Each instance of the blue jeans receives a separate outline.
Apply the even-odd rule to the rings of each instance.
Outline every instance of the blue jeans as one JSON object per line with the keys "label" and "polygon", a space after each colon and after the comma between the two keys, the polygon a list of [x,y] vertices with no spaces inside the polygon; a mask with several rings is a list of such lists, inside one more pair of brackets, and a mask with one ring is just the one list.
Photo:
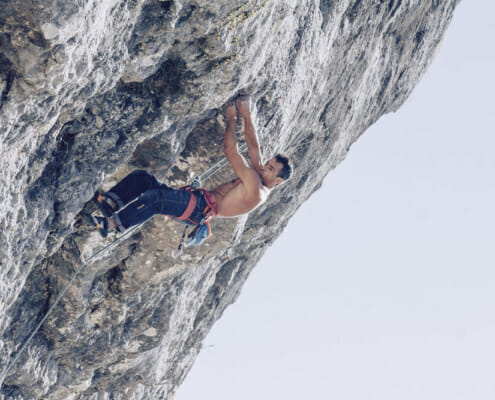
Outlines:
{"label": "blue jeans", "polygon": [[[177,217],[181,216],[188,206],[192,193],[183,189],[176,190],[160,182],[152,175],[142,170],[135,170],[121,181],[109,191],[105,194],[117,203],[119,209],[113,216],[114,219],[118,226],[125,229],[143,222],[156,214],[162,214]],[[196,223],[200,223],[203,218],[203,212],[207,204],[202,193],[198,191],[193,192],[197,199],[197,203],[195,208],[189,218]]]}

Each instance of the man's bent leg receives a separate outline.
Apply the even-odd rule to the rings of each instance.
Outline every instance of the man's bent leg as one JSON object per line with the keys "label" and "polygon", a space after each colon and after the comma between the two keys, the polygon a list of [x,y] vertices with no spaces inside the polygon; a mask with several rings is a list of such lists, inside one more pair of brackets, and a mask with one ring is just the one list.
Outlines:
{"label": "man's bent leg", "polygon": [[135,170],[123,179],[105,194],[117,205],[116,209],[120,209],[133,200],[148,190],[152,189],[156,189],[166,185],[158,181],[154,176],[143,170]]}
{"label": "man's bent leg", "polygon": [[156,214],[163,214],[177,217],[182,215],[188,206],[191,196],[190,192],[183,190],[177,190],[165,186],[148,190],[142,194],[134,201],[130,203],[112,217],[120,230],[124,230],[132,226],[142,223],[151,217]]}

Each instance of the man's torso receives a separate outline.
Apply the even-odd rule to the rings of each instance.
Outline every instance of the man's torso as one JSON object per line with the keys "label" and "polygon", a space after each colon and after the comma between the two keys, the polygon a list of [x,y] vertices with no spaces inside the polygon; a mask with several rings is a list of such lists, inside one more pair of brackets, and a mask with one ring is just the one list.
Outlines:
{"label": "man's torso", "polygon": [[266,200],[269,191],[260,182],[260,196],[247,196],[246,191],[240,179],[238,178],[232,181],[222,184],[211,191],[215,196],[217,204],[218,216],[225,217],[232,217],[248,213],[261,204]]}

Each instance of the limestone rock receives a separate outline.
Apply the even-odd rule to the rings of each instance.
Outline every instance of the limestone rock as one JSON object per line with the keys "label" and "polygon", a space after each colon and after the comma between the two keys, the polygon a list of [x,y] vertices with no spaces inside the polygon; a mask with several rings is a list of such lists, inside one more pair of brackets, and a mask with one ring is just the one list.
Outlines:
{"label": "limestone rock", "polygon": [[[235,300],[252,268],[301,204],[319,187],[324,176],[343,159],[352,143],[384,113],[398,110],[428,67],[454,12],[457,1],[349,0],[160,1],[156,0],[61,1],[9,0],[0,9],[0,373],[4,370],[80,264],[106,244],[84,221],[80,213],[95,211],[89,201],[97,188],[106,189],[136,167],[146,169],[172,185],[183,185],[222,157],[223,103],[241,91],[250,93],[264,158],[283,151],[292,158],[295,168],[293,179],[274,191],[266,203],[246,218],[214,220],[214,236],[199,248],[187,249],[178,260],[171,257],[183,227],[158,215],[112,249],[87,264],[7,376],[0,378],[0,399],[170,399],[192,365],[207,332],[229,304]],[[206,184],[207,189],[233,176],[226,167]]]}

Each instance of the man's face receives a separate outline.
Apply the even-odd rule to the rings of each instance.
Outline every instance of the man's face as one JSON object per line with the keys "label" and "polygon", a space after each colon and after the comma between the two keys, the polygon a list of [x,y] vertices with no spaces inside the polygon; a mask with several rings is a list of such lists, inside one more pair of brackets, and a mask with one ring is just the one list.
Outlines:
{"label": "man's face", "polygon": [[283,182],[283,178],[277,177],[284,165],[276,161],[276,158],[272,158],[264,164],[261,169],[263,182],[266,186],[270,188],[278,184]]}

